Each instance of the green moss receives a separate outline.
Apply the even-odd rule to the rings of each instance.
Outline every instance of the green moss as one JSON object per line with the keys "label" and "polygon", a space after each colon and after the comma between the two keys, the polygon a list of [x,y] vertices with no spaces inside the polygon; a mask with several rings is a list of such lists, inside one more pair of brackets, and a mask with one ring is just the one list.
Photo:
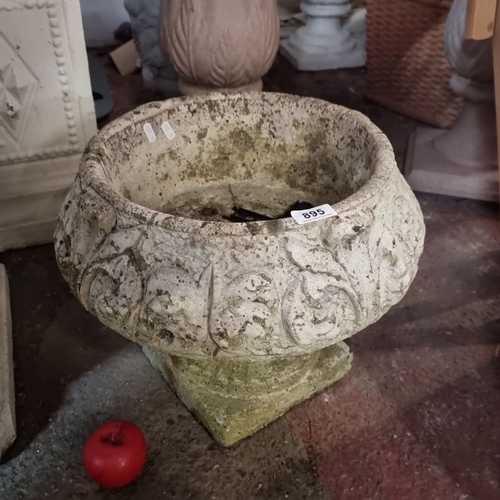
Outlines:
{"label": "green moss", "polygon": [[145,348],[146,355],[153,365],[158,369],[180,398],[220,444],[229,446],[257,431],[280,416],[293,406],[338,380],[350,370],[352,357],[347,346],[343,342],[308,355],[280,358],[268,361],[198,360],[177,357]]}

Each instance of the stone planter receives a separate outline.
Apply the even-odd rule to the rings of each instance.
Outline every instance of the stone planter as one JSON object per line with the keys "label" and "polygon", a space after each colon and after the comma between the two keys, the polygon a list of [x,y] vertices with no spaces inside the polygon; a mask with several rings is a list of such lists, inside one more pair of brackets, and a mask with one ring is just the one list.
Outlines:
{"label": "stone planter", "polygon": [[[425,231],[420,206],[397,168],[389,141],[364,115],[326,102],[280,94],[252,93],[189,97],[144,105],[107,126],[90,143],[82,160],[79,175],[60,213],[60,222],[54,239],[60,270],[83,305],[107,326],[143,346],[149,358],[218,441],[226,446],[256,431],[295,404],[337,380],[349,370],[351,355],[343,340],[377,320],[405,294],[416,273]],[[340,216],[300,226],[291,218],[233,224],[224,219],[235,205],[276,218],[297,200],[333,205]],[[148,140],[143,130],[146,124],[156,134]]]}

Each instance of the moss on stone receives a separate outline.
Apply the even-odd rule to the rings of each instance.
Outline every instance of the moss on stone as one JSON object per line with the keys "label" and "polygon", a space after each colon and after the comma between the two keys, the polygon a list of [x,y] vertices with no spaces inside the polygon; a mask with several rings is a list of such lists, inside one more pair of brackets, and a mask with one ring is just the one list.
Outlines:
{"label": "moss on stone", "polygon": [[315,394],[343,377],[350,369],[352,357],[346,344],[343,342],[308,355],[285,358],[272,361],[246,361],[196,360],[177,357],[149,349],[144,349],[146,355],[151,362],[160,372],[182,401],[193,413],[219,443],[225,446],[229,446],[261,429],[283,414],[291,407]]}

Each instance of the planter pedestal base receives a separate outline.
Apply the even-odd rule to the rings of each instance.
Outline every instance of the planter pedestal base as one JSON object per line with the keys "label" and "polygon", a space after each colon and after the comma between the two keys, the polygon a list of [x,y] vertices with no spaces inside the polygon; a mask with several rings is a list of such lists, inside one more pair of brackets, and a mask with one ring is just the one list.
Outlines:
{"label": "planter pedestal base", "polygon": [[259,362],[249,361],[189,359],[169,355],[165,353],[145,348],[144,352],[155,368],[157,368],[182,401],[221,445],[229,446],[254,433],[285,413],[288,409],[337,381],[345,375],[351,367],[352,355],[344,342],[335,345],[310,354]]}

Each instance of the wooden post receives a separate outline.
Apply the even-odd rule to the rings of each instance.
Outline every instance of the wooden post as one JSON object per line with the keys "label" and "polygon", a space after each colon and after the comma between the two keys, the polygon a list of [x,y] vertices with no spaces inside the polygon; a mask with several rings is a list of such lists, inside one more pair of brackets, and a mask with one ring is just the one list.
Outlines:
{"label": "wooden post", "polygon": [[[500,8],[497,5],[494,25],[493,42],[494,75],[495,102],[497,131],[497,145],[499,160],[500,160]],[[500,0],[496,1],[500,2]],[[500,161],[499,162],[500,167]]]}
{"label": "wooden post", "polygon": [[497,4],[497,0],[468,0],[465,31],[465,38],[470,39],[480,40],[488,38],[493,35],[495,26],[495,13]]}

